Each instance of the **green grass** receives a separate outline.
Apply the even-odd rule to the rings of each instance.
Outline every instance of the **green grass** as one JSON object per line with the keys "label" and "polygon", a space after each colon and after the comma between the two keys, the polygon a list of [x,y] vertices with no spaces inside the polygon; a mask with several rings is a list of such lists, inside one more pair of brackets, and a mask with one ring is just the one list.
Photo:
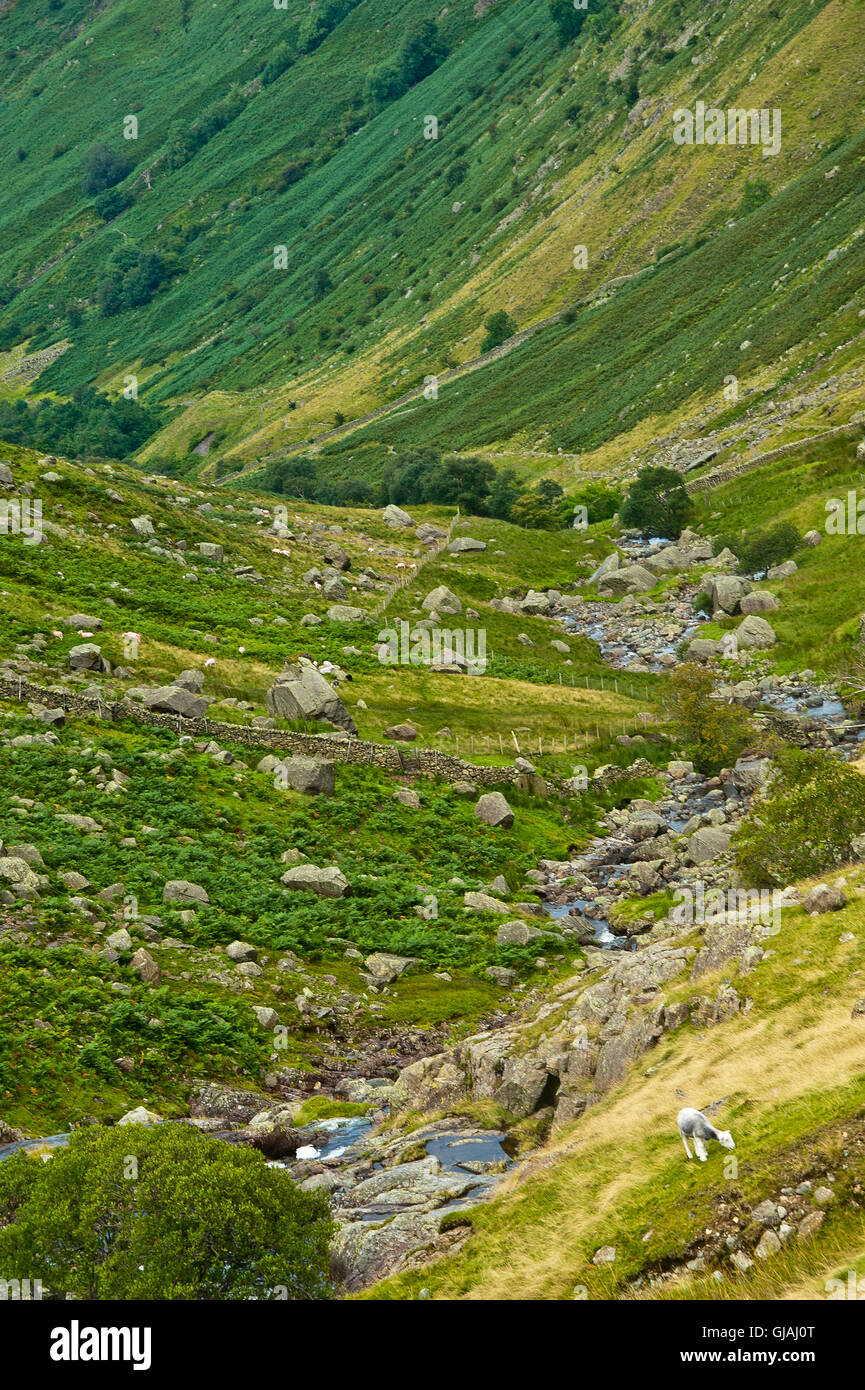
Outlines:
{"label": "green grass", "polygon": [[773,591],[782,603],[780,609],[767,615],[779,641],[772,651],[772,662],[781,672],[809,668],[830,677],[855,660],[859,617],[865,606],[865,583],[859,558],[863,540],[860,535],[830,535],[825,531],[828,498],[846,499],[848,490],[862,490],[865,471],[856,456],[856,439],[835,439],[811,446],[706,493],[696,494],[700,528],[720,535],[760,528],[781,520],[790,521],[802,533],[815,528],[822,538],[814,548],[803,546],[794,555],[799,571],[786,580],[765,580],[758,586]]}

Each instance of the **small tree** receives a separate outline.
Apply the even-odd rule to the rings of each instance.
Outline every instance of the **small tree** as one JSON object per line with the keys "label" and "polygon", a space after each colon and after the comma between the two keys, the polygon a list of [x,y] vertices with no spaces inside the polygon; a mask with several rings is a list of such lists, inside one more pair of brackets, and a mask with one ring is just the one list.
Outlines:
{"label": "small tree", "polygon": [[116,151],[106,144],[98,144],[93,146],[83,155],[82,162],[84,170],[83,189],[86,196],[92,196],[114,186],[127,176],[133,167],[133,161],[125,154]]}
{"label": "small tree", "polygon": [[314,271],[312,281],[313,295],[316,300],[322,299],[327,292],[332,288],[332,281],[329,272],[324,267],[319,267]]}
{"label": "small tree", "polygon": [[734,846],[737,866],[753,885],[785,886],[797,879],[821,874],[853,859],[852,839],[865,832],[865,780],[859,772],[820,753],[786,748],[775,757],[780,771],[767,798],[762,800],[735,835]]}
{"label": "small tree", "polygon": [[588,13],[587,9],[582,10],[574,8],[573,0],[549,0],[549,11],[557,32],[560,47],[564,47],[578,37],[580,33]]}
{"label": "small tree", "polygon": [[326,1299],[333,1296],[328,1273],[328,1244],[333,1228],[323,1194],[302,1192],[282,1170],[270,1169],[257,1150],[229,1146],[184,1126],[168,1124],[150,1128],[139,1126],[83,1129],[73,1133],[68,1148],[56,1150],[45,1164],[19,1153],[0,1165],[0,1267],[6,1277],[38,1277],[54,1294],[70,1293],[86,1299],[175,1300]]}
{"label": "small tree", "polygon": [[520,485],[516,473],[512,468],[497,473],[491,487],[487,505],[490,516],[504,520],[510,519],[511,510],[521,491]]}
{"label": "small tree", "polygon": [[671,678],[667,700],[669,713],[699,770],[709,775],[715,775],[724,767],[731,767],[754,736],[752,720],[739,705],[729,705],[711,697],[716,682],[710,670],[689,661],[676,668]]}
{"label": "small tree", "polygon": [[483,325],[486,331],[480,347],[481,354],[485,353],[499,346],[516,333],[517,327],[512,318],[503,310],[499,310],[488,317]]}
{"label": "small tree", "polygon": [[622,526],[639,529],[643,535],[676,539],[695,510],[688,495],[682,477],[676,470],[660,466],[648,466],[641,469],[636,479],[631,485],[628,495],[619,512]]}

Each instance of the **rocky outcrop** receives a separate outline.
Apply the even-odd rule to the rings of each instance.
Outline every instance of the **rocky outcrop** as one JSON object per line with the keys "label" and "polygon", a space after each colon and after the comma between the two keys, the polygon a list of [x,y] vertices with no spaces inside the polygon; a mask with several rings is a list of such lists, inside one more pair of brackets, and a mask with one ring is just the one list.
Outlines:
{"label": "rocky outcrop", "polygon": [[178,684],[173,684],[153,691],[145,697],[144,704],[146,708],[162,712],[178,714],[183,717],[200,718],[207,714],[208,704],[206,699],[187,688]]}
{"label": "rocky outcrop", "polygon": [[271,715],[291,720],[308,719],[323,720],[353,735],[357,734],[357,727],[336,691],[311,662],[303,658],[296,663],[288,663],[267,693],[266,700],[268,710]]}
{"label": "rocky outcrop", "polygon": [[312,892],[317,896],[325,898],[341,898],[349,892],[349,884],[344,874],[335,866],[320,867],[310,864],[302,864],[287,870],[281,877],[281,881],[287,889]]}
{"label": "rocky outcrop", "polygon": [[494,828],[500,826],[507,828],[513,825],[514,819],[514,813],[503,794],[499,792],[492,792],[481,796],[475,806],[474,811],[475,818]]}

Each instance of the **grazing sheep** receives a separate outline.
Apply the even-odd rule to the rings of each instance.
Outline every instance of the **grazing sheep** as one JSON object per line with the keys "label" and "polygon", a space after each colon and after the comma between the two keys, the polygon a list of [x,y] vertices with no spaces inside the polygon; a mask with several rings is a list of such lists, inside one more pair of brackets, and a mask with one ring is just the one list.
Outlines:
{"label": "grazing sheep", "polygon": [[708,1158],[704,1141],[715,1140],[724,1147],[731,1150],[736,1147],[729,1131],[717,1131],[703,1113],[693,1108],[684,1108],[679,1112],[677,1120],[678,1129],[683,1141],[688,1159],[692,1157],[687,1138],[692,1138],[696,1155],[703,1163]]}

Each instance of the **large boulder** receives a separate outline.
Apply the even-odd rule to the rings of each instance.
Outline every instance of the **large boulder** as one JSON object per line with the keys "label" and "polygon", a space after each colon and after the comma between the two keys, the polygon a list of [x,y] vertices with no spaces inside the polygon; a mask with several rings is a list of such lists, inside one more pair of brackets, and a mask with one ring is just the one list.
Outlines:
{"label": "large boulder", "polygon": [[540,938],[543,934],[540,929],[533,926],[527,922],[518,919],[514,919],[501,924],[497,930],[495,946],[518,945],[526,945]]}
{"label": "large boulder", "polygon": [[364,963],[365,967],[372,980],[376,985],[389,984],[396,980],[413,967],[421,963],[418,958],[410,957],[404,957],[384,952],[376,952],[366,956]]}
{"label": "large boulder", "polygon": [[767,590],[755,590],[745,595],[740,602],[740,610],[742,614],[748,616],[778,609],[780,605],[776,596]]}
{"label": "large boulder", "polygon": [[393,529],[414,527],[415,523],[409,514],[394,504],[390,504],[384,508],[382,515],[382,519],[387,526]]}
{"label": "large boulder", "polygon": [[646,592],[654,587],[657,581],[656,576],[643,566],[638,564],[633,564],[611,572],[605,575],[599,587],[603,590],[608,590],[615,595],[625,595]]}
{"label": "large boulder", "polygon": [[353,735],[357,734],[357,727],[337,693],[320,672],[304,657],[296,664],[287,663],[284,670],[267,693],[267,707],[270,714],[292,720],[299,719],[324,720]]}
{"label": "large boulder", "polygon": [[620,568],[620,558],[618,552],[613,552],[604,559],[599,566],[595,569],[586,582],[589,584],[600,584],[609,575]]}
{"label": "large boulder", "polygon": [[415,534],[422,544],[429,545],[446,538],[447,532],[442,528],[430,522],[424,522],[417,527]]}
{"label": "large boulder", "polygon": [[163,902],[177,902],[187,904],[205,905],[209,903],[209,897],[206,890],[200,885],[186,880],[170,880],[165,883],[163,890]]}
{"label": "large boulder", "polygon": [[327,898],[342,898],[349,890],[349,884],[343,873],[336,866],[318,867],[312,864],[302,864],[287,870],[281,877],[281,881],[287,889],[313,892],[317,896]]}
{"label": "large boulder", "polygon": [[644,558],[641,562],[644,567],[656,575],[665,573],[682,568],[688,563],[677,546],[668,546]]}
{"label": "large boulder", "polygon": [[229,1124],[248,1123],[265,1107],[266,1097],[260,1093],[233,1088],[218,1082],[196,1081],[192,1085],[189,1101],[190,1114],[197,1117],[203,1116],[221,1119]]}
{"label": "large boulder", "polygon": [[412,724],[408,722],[401,723],[389,726],[384,730],[384,737],[395,741],[412,742],[416,740],[418,732],[417,728]]}
{"label": "large boulder", "polygon": [[551,607],[551,601],[547,594],[530,589],[526,596],[519,604],[520,611],[528,615],[548,614]]}
{"label": "large boulder", "polygon": [[748,615],[735,631],[736,640],[740,650],[753,649],[762,649],[770,647],[776,643],[776,635],[769,623],[758,615]]}
{"label": "large boulder", "polygon": [[797,572],[798,568],[796,562],[792,560],[788,560],[776,566],[770,567],[766,572],[766,578],[770,580],[786,578]]}
{"label": "large boulder", "polygon": [[279,765],[288,786],[294,790],[309,795],[319,794],[332,795],[335,787],[335,776],[334,765],[331,761],[297,756],[286,759]]}
{"label": "large boulder", "polygon": [[198,669],[187,669],[182,671],[174,680],[172,684],[180,687],[185,690],[195,693],[201,693],[204,683],[204,672]]}
{"label": "large boulder", "polygon": [[710,861],[722,854],[729,848],[730,840],[730,834],[722,828],[709,826],[704,826],[693,834],[689,839],[686,856],[689,863],[699,865]]}
{"label": "large boulder", "polygon": [[718,641],[708,638],[695,638],[689,643],[687,651],[689,659],[701,662],[705,662],[718,655],[720,651],[720,645]]}
{"label": "large boulder", "polygon": [[736,790],[743,794],[750,795],[763,789],[767,783],[771,767],[770,759],[755,757],[742,757],[737,760],[731,772],[731,779]]}
{"label": "large boulder", "polygon": [[335,603],[328,608],[326,616],[329,622],[343,622],[347,623],[364,621],[367,616],[366,612],[358,606]]}
{"label": "large boulder", "polygon": [[70,649],[68,656],[69,665],[74,670],[91,670],[110,674],[110,664],[102,656],[100,647],[91,643],[77,645]]}
{"label": "large boulder", "polygon": [[804,897],[802,902],[803,910],[812,915],[841,910],[846,905],[847,899],[842,889],[834,885],[820,883],[811,888]]}
{"label": "large boulder", "polygon": [[208,705],[207,700],[202,696],[178,684],[172,684],[150,692],[145,698],[144,703],[145,707],[155,711],[175,714],[189,718],[200,718],[206,716]]}
{"label": "large boulder", "polygon": [[709,597],[712,603],[713,610],[718,610],[731,615],[736,612],[750,588],[748,581],[729,574],[720,574],[711,577],[708,586]]}
{"label": "large boulder", "polygon": [[103,627],[103,623],[101,619],[92,615],[76,612],[63,620],[66,627],[78,630],[101,631]]}
{"label": "large boulder", "polygon": [[459,598],[443,584],[430,591],[422,601],[421,607],[428,612],[435,612],[454,615],[462,612],[462,604]]}
{"label": "large boulder", "polygon": [[444,1109],[467,1098],[469,1088],[466,1075],[448,1052],[425,1057],[408,1065],[399,1074],[390,1098],[392,1111]]}
{"label": "large boulder", "polygon": [[499,792],[491,792],[481,796],[475,806],[474,811],[475,818],[493,827],[503,826],[507,828],[513,825],[514,819],[514,813],[503,794]]}
{"label": "large boulder", "polygon": [[129,963],[132,970],[139,975],[142,982],[150,984],[159,984],[160,970],[157,963],[149,952],[141,946],[132,956]]}
{"label": "large boulder", "polygon": [[134,1125],[151,1126],[162,1123],[162,1117],[157,1113],[149,1110],[142,1105],[124,1114],[117,1122],[118,1126]]}
{"label": "large boulder", "polygon": [[487,543],[475,538],[466,536],[457,538],[450,542],[447,548],[449,552],[453,553],[476,552],[486,551]]}
{"label": "large boulder", "polygon": [[31,899],[37,896],[39,888],[39,880],[36,874],[25,859],[15,856],[0,857],[0,879],[15,896],[24,899]]}
{"label": "large boulder", "polygon": [[546,1068],[535,1057],[509,1057],[505,1063],[502,1075],[502,1082],[493,1099],[516,1119],[525,1118],[538,1108],[549,1079]]}

